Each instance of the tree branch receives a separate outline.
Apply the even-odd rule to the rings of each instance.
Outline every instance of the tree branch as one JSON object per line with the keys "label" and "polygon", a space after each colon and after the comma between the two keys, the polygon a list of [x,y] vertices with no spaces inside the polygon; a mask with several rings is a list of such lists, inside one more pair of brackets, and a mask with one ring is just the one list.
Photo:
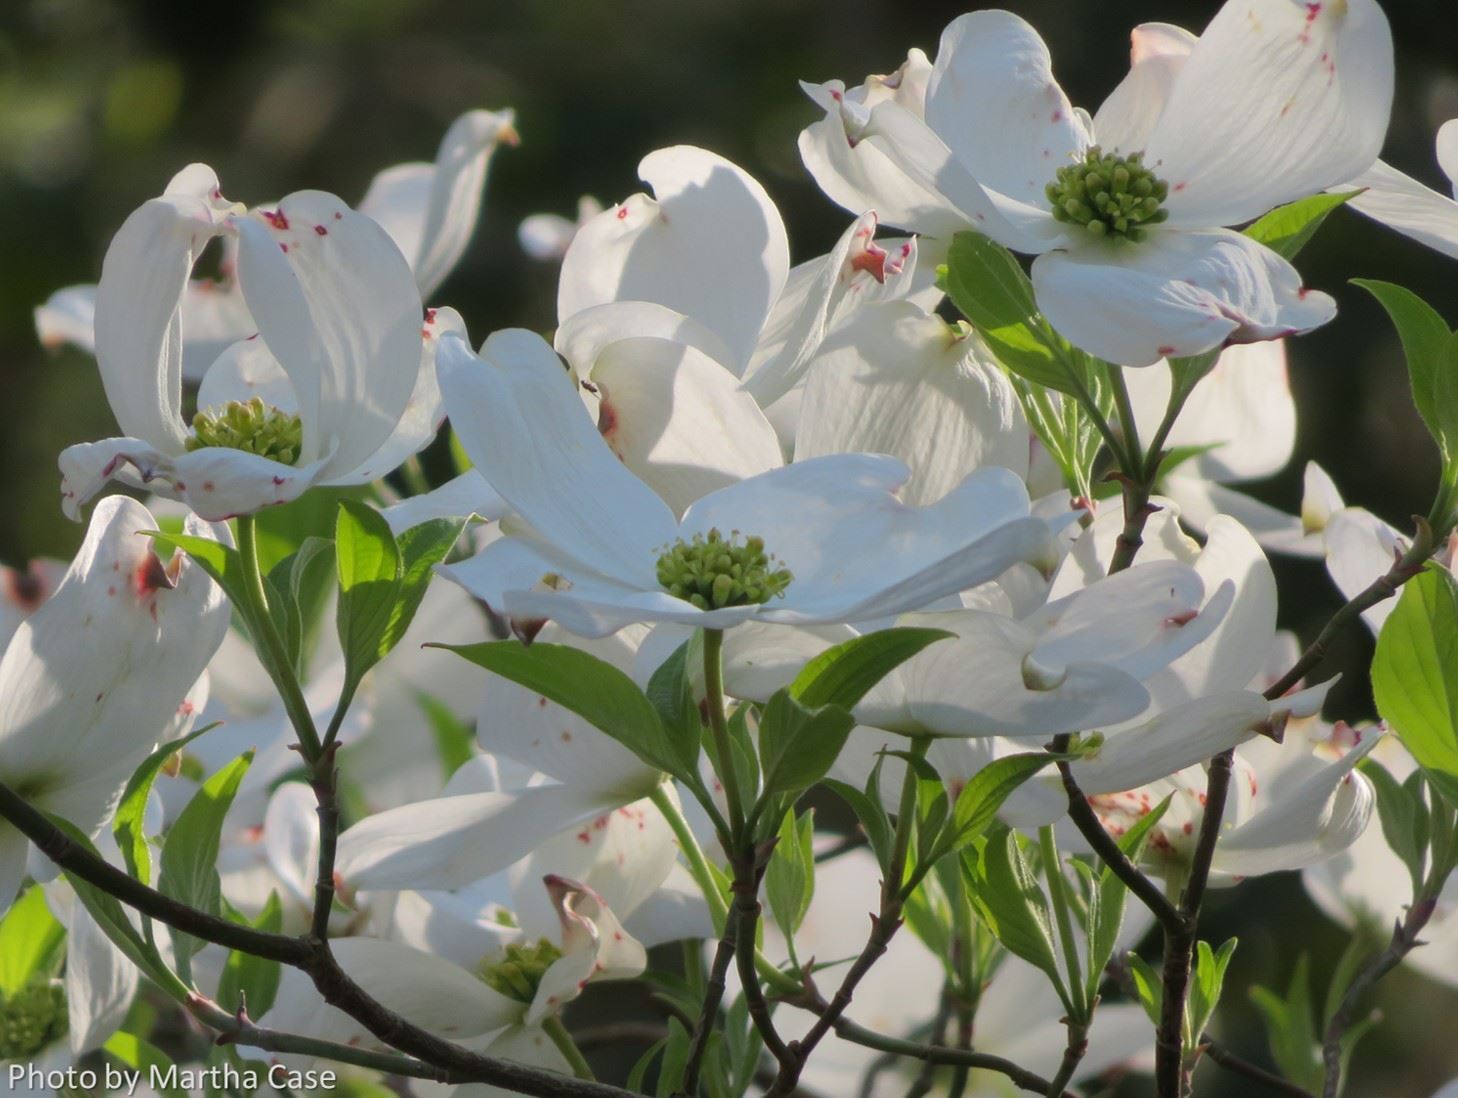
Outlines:
{"label": "tree branch", "polygon": [[1225,1070],[1260,1083],[1273,1091],[1299,1098],[1314,1098],[1311,1092],[1290,1081],[1247,1061],[1220,1045],[1207,1033],[1200,1037],[1200,1047],[1209,1059]]}

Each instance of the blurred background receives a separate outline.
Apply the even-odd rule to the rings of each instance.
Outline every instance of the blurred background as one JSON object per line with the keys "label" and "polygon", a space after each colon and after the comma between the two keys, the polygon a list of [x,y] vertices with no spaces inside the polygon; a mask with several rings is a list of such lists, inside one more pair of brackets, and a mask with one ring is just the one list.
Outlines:
{"label": "blurred background", "polygon": [[[799,163],[794,137],[817,113],[795,82],[891,71],[914,44],[934,55],[939,29],[965,6],[928,0],[722,0],[718,2],[573,0],[263,0],[225,6],[168,0],[7,0],[0,8],[0,391],[0,562],[73,554],[82,531],[60,516],[55,459],[62,446],[116,433],[92,360],[78,351],[43,352],[33,336],[32,309],[57,287],[96,280],[109,237],[128,213],[188,161],[205,160],[219,172],[227,196],[253,205],[302,187],[320,187],[357,202],[375,171],[403,160],[430,160],[447,123],[466,108],[515,106],[523,145],[496,154],[476,243],[432,303],[457,306],[477,341],[499,326],[553,326],[556,266],[529,261],[516,245],[516,224],[530,212],[574,213],[579,194],[613,202],[639,189],[634,166],[648,150],[688,142],[726,154],[761,180],[784,213],[796,262],[825,251],[848,217],[822,197]],[[1437,457],[1412,408],[1398,346],[1379,307],[1345,280],[1358,275],[1402,282],[1458,320],[1458,266],[1344,211],[1337,213],[1299,261],[1309,283],[1337,295],[1343,316],[1291,348],[1292,380],[1302,421],[1295,463],[1256,494],[1289,510],[1298,504],[1303,460],[1321,461],[1349,499],[1400,525],[1428,508]],[[1241,936],[1226,994],[1225,1039],[1261,1061],[1266,1051],[1246,992],[1253,980],[1284,987],[1299,952],[1311,950],[1318,996],[1344,938],[1314,910],[1294,878],[1274,878],[1210,899],[1208,937]],[[1423,1098],[1458,1071],[1458,993],[1401,971],[1382,984],[1383,1026],[1365,1041],[1348,1094],[1360,1098]],[[1043,32],[1072,101],[1093,108],[1126,71],[1128,28],[1153,19],[1200,29],[1217,8],[1216,0],[1006,0]],[[1385,157],[1431,185],[1440,182],[1431,144],[1439,123],[1458,114],[1458,25],[1450,4],[1388,0],[1399,57],[1398,99]],[[1283,623],[1309,638],[1338,602],[1318,565],[1279,563]],[[1332,699],[1330,714],[1356,720],[1372,712],[1363,675],[1356,673]],[[1371,650],[1366,633],[1349,631],[1334,655],[1335,665],[1360,670]],[[1254,1093],[1253,1087],[1206,1068],[1199,1091],[1210,1097]]]}

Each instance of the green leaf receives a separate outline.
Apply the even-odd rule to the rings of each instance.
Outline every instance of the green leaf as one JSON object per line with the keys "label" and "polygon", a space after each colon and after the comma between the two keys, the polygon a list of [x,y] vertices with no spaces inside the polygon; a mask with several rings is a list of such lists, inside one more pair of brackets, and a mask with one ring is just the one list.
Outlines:
{"label": "green leaf", "polygon": [[691,771],[696,765],[703,733],[703,723],[695,696],[690,669],[702,664],[702,632],[696,631],[693,638],[681,645],[651,676],[646,693],[673,745],[679,766]]}
{"label": "green leaf", "polygon": [[[171,534],[160,531],[147,531],[156,544],[174,550],[181,550],[221,587],[240,616],[248,604],[246,571],[239,551],[211,539],[187,534]],[[252,631],[253,624],[245,621],[245,625]]]}
{"label": "green leaf", "polygon": [[1458,456],[1458,435],[1451,426],[1452,411],[1440,409],[1440,379],[1444,372],[1451,372],[1455,365],[1449,356],[1454,336],[1443,317],[1415,293],[1399,285],[1378,280],[1356,279],[1352,283],[1370,292],[1387,312],[1402,344],[1415,406],[1433,438],[1437,441],[1446,464]]}
{"label": "green leaf", "polygon": [[[140,1073],[142,1077],[155,1085],[161,1083],[174,1063],[163,1051],[131,1032],[117,1031],[103,1045],[101,1050],[125,1067]],[[182,1087],[160,1087],[160,1092],[170,1098],[185,1098],[186,1092]]]}
{"label": "green leaf", "polygon": [[793,939],[806,913],[813,892],[814,864],[811,842],[813,829],[813,812],[806,811],[797,822],[793,811],[787,811],[782,818],[777,841],[765,871],[764,886],[771,913],[790,947],[793,960]]}
{"label": "green leaf", "polygon": [[1402,861],[1408,870],[1414,895],[1420,892],[1426,870],[1429,841],[1429,817],[1423,793],[1423,771],[1415,770],[1407,783],[1400,783],[1379,763],[1369,755],[1358,766],[1374,787],[1380,824],[1386,844]]}
{"label": "green leaf", "polygon": [[12,996],[26,987],[33,977],[49,973],[54,969],[65,935],[65,929],[50,912],[40,886],[34,885],[20,895],[0,922],[0,1002]]}
{"label": "green leaf", "polygon": [[1303,953],[1298,959],[1285,996],[1260,985],[1251,989],[1249,997],[1263,1019],[1274,1062],[1284,1077],[1313,1092],[1319,1091],[1323,1074],[1320,1041],[1313,1012],[1309,972],[1309,956]]}
{"label": "green leaf", "polygon": [[1137,996],[1152,1024],[1157,1026],[1161,1023],[1162,990],[1161,976],[1150,963],[1136,953],[1130,952],[1125,956]]}
{"label": "green leaf", "polygon": [[273,567],[266,576],[269,609],[296,674],[303,674],[309,653],[316,638],[322,612],[334,583],[333,542],[317,537],[308,537],[298,549]]}
{"label": "green leaf", "polygon": [[266,574],[274,569],[281,561],[297,552],[311,537],[331,542],[335,533],[338,505],[343,500],[365,500],[373,497],[373,490],[368,486],[337,488],[316,486],[297,499],[286,504],[266,508],[256,514],[254,521],[256,546],[261,570]]}
{"label": "green leaf", "polygon": [[668,1022],[668,1031],[657,1090],[658,1098],[668,1098],[680,1084],[688,1059],[690,1044],[690,1038],[687,1030],[677,1017],[669,1017]]}
{"label": "green leaf", "polygon": [[836,705],[822,705],[812,709],[799,702],[786,690],[776,691],[765,708],[759,725],[759,749],[764,794],[793,793],[808,788],[824,777],[838,757],[856,721],[847,710]]}
{"label": "green leaf", "polygon": [[1445,568],[1431,566],[1406,584],[1397,604],[1381,629],[1372,666],[1372,685],[1377,708],[1440,792],[1453,803],[1458,805],[1458,583]]}
{"label": "green leaf", "polygon": [[1289,261],[1293,259],[1315,234],[1330,213],[1362,192],[1358,189],[1342,193],[1322,193],[1310,196],[1276,208],[1245,229],[1245,235],[1263,244]]}
{"label": "green leaf", "polygon": [[[218,987],[217,1002],[232,1014],[245,1006],[250,1018],[261,1018],[273,1005],[281,977],[281,967],[278,961],[268,960],[234,950],[229,953]],[[250,923],[254,928],[278,934],[282,927],[282,909],[276,892],[271,891],[264,907],[257,918]]]}
{"label": "green leaf", "polygon": [[151,753],[134,771],[123,792],[113,820],[113,833],[129,873],[144,884],[151,884],[151,856],[143,825],[147,802],[156,777],[165,763],[177,752],[194,740],[218,726],[219,722],[214,722],[183,737],[164,743]]}
{"label": "green leaf", "polygon": [[990,930],[1008,950],[1041,970],[1050,978],[1066,1009],[1072,1012],[1073,1007],[1061,975],[1053,943],[1047,899],[1027,860],[1023,847],[1025,840],[1015,832],[1005,829],[988,837],[979,855],[968,857],[976,848],[968,847],[963,854],[969,892],[976,910]]}
{"label": "green leaf", "polygon": [[939,629],[901,627],[882,630],[851,639],[828,649],[807,663],[789,687],[790,696],[804,706],[813,709],[833,704],[849,711],[889,673],[936,641],[953,637],[952,633]]}
{"label": "green leaf", "polygon": [[440,699],[417,689],[414,696],[431,729],[440,759],[443,775],[447,780],[467,761],[474,756],[475,733],[469,723],[461,721]]}
{"label": "green leaf", "polygon": [[395,647],[408,629],[426,593],[436,565],[444,561],[459,538],[466,524],[465,519],[436,519],[409,528],[400,535],[396,542],[402,565],[400,588],[385,633],[383,655]]}
{"label": "green leaf", "polygon": [[1059,758],[1048,753],[1037,752],[1019,754],[996,760],[978,771],[958,794],[952,816],[951,849],[969,842],[983,832],[995,819],[998,812],[1009,795],[1038,772]]}
{"label": "green leaf", "polygon": [[[168,830],[162,851],[158,887],[163,894],[214,915],[221,914],[220,884],[216,867],[224,818],[254,757],[251,749],[221,769],[204,783]],[[174,930],[172,936],[179,971],[186,975],[190,970],[190,959],[204,944],[190,935]]]}
{"label": "green leaf", "polygon": [[465,645],[429,645],[457,653],[461,657],[563,706],[622,744],[650,766],[692,783],[697,777],[692,767],[686,766],[683,750],[666,731],[653,705],[628,675],[605,661],[570,646],[537,643],[527,646],[515,641],[499,641]]}
{"label": "green leaf", "polygon": [[879,799],[837,779],[826,779],[823,784],[848,804],[856,817],[867,838],[884,874],[889,865],[892,846],[892,829],[889,817]]}
{"label": "green leaf", "polygon": [[373,507],[352,501],[340,503],[335,537],[337,577],[340,591],[337,612],[337,631],[345,658],[347,683],[357,684],[366,672],[388,651],[387,638],[401,591],[403,567],[401,555],[387,521]]}
{"label": "green leaf", "polygon": [[[97,925],[114,945],[146,976],[171,998],[179,1003],[186,1002],[189,990],[168,967],[153,944],[144,940],[132,924],[119,901],[114,897],[67,870],[65,875],[77,897]],[[95,857],[101,858],[91,840],[66,820],[52,815],[48,817],[74,844]]]}
{"label": "green leaf", "polygon": [[1203,940],[1198,942],[1192,983],[1186,1006],[1189,1042],[1192,1047],[1205,1029],[1219,1002],[1228,965],[1237,945],[1237,939],[1231,938],[1222,944],[1218,950],[1212,950],[1209,944]]}
{"label": "green leaf", "polygon": [[[1089,989],[1091,998],[1101,981],[1103,973],[1112,959],[1122,927],[1128,899],[1128,888],[1110,867],[1104,866],[1090,892],[1098,898],[1090,904],[1088,966]],[[1118,845],[1137,866],[1150,834],[1167,810],[1173,798],[1173,794],[1167,796],[1152,810],[1139,819],[1119,840]]]}

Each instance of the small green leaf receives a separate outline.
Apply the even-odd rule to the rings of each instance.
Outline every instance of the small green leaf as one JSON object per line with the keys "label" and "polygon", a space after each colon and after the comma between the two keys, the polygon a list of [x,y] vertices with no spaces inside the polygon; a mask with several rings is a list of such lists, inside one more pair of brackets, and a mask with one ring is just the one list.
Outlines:
{"label": "small green leaf", "polygon": [[978,855],[970,856],[976,848],[968,846],[963,853],[967,884],[975,908],[986,925],[1008,950],[1043,971],[1053,983],[1066,1010],[1073,1011],[1073,1006],[1061,975],[1053,941],[1047,899],[1027,860],[1023,847],[1025,840],[1015,832],[1005,829],[989,836]]}
{"label": "small green leaf", "polygon": [[[264,959],[234,950],[229,953],[218,987],[217,1003],[230,1012],[235,1012],[245,1005],[249,1018],[261,1018],[273,1006],[281,976],[281,967],[278,961]],[[257,918],[249,924],[256,929],[277,934],[282,929],[282,909],[276,892],[271,891],[264,907]]]}
{"label": "small green leaf", "polygon": [[408,629],[425,595],[436,565],[444,561],[459,538],[466,524],[465,519],[436,519],[409,528],[400,535],[396,543],[402,566],[400,587],[384,636],[382,656],[398,644]]}
{"label": "small green leaf", "polygon": [[1237,940],[1231,937],[1217,950],[1212,950],[1209,944],[1203,940],[1198,943],[1194,969],[1194,975],[1186,1008],[1188,1027],[1188,1038],[1192,1046],[1204,1031],[1219,1002],[1228,965],[1237,945]]}
{"label": "small green leaf", "polygon": [[297,674],[303,674],[308,655],[316,638],[322,612],[335,581],[332,541],[309,536],[298,549],[273,567],[265,578],[270,613],[284,642],[287,655]]}
{"label": "small green leaf", "polygon": [[42,889],[36,884],[20,895],[0,922],[0,1000],[10,997],[25,988],[32,978],[53,969],[65,936],[65,929],[52,915],[46,903]]}
{"label": "small green leaf", "polygon": [[387,639],[401,590],[403,566],[399,549],[384,517],[372,507],[352,500],[340,503],[336,531],[336,569],[340,592],[337,610],[337,630],[345,658],[347,683],[356,684],[388,649]]}
{"label": "small green leaf", "polygon": [[1409,873],[1414,896],[1420,891],[1426,870],[1429,841],[1429,816],[1424,798],[1422,769],[1414,771],[1407,783],[1400,783],[1378,762],[1369,755],[1358,766],[1374,787],[1380,824],[1386,844],[1403,862]]}
{"label": "small green leaf", "polygon": [[629,676],[605,661],[571,646],[536,643],[528,646],[515,641],[497,641],[466,645],[429,645],[451,651],[469,661],[561,705],[622,744],[650,766],[691,783],[696,780],[696,772],[686,766],[681,745],[675,743],[661,723],[657,710]]}
{"label": "small green leaf", "polygon": [[129,873],[144,884],[151,884],[151,856],[143,825],[147,802],[156,777],[167,760],[192,741],[218,726],[219,722],[214,722],[183,737],[164,743],[151,753],[134,771],[123,792],[113,820],[113,835],[122,854]]}
{"label": "small green leaf", "polygon": [[1319,1092],[1323,1073],[1320,1038],[1316,1025],[1311,997],[1308,954],[1303,953],[1298,959],[1285,996],[1263,986],[1253,987],[1250,992],[1251,1001],[1263,1019],[1274,1062],[1284,1076],[1294,1083],[1314,1092]]}
{"label": "small green leaf", "polygon": [[889,865],[892,843],[892,827],[888,816],[879,799],[837,779],[826,779],[823,784],[848,804],[856,817],[867,838],[881,868],[884,873]]}
{"label": "small green leaf", "polygon": [[[220,885],[216,867],[225,817],[254,757],[251,749],[220,770],[204,783],[168,830],[162,851],[158,887],[163,894],[214,915],[221,913]],[[172,936],[179,972],[189,974],[191,957],[202,947],[203,942],[175,929]]]}
{"label": "small green leaf", "polygon": [[1161,1024],[1162,990],[1161,976],[1150,963],[1136,953],[1130,952],[1125,957],[1136,993],[1151,1023],[1157,1026]]}
{"label": "small green leaf", "polygon": [[1454,365],[1449,358],[1453,334],[1445,320],[1417,294],[1399,285],[1377,280],[1355,279],[1354,284],[1370,292],[1387,312],[1402,344],[1415,406],[1433,438],[1437,441],[1446,463],[1458,456],[1458,436],[1447,423],[1453,413],[1440,408],[1440,380],[1444,372],[1451,372]]}
{"label": "small green leaf", "polygon": [[806,664],[789,688],[790,696],[804,706],[813,709],[833,704],[849,711],[887,675],[936,641],[953,637],[952,633],[939,629],[901,627],[881,630],[851,639],[826,650]]}
{"label": "small green leaf", "polygon": [[793,793],[808,788],[824,777],[839,755],[855,723],[848,710],[835,705],[824,705],[811,709],[794,699],[789,691],[781,690],[774,694],[765,708],[759,725],[759,753],[765,794]]}
{"label": "small green leaf", "polygon": [[982,833],[995,819],[1004,802],[1015,790],[1059,757],[1047,753],[1038,752],[1019,754],[996,760],[978,771],[958,794],[953,813],[951,841],[955,846],[963,845]]}
{"label": "small green leaf", "polygon": [[1247,228],[1244,234],[1263,244],[1289,261],[1293,259],[1315,234],[1330,213],[1361,193],[1360,189],[1342,193],[1320,193],[1281,206],[1269,212]]}
{"label": "small green leaf", "polygon": [[1436,787],[1451,802],[1458,806],[1458,584],[1447,570],[1434,565],[1408,582],[1381,631],[1372,665],[1372,682],[1377,708]]}
{"label": "small green leaf", "polygon": [[[1088,973],[1090,994],[1095,993],[1104,971],[1112,959],[1122,929],[1128,896],[1127,885],[1106,865],[1091,886],[1091,894],[1098,899],[1091,904],[1089,927]],[[1173,798],[1172,793],[1137,821],[1119,840],[1118,845],[1137,866],[1150,834],[1167,810]]]}
{"label": "small green leaf", "polygon": [[668,1031],[657,1090],[658,1098],[668,1098],[680,1084],[688,1059],[690,1044],[690,1038],[687,1030],[677,1017],[670,1017],[668,1021]]}
{"label": "small green leaf", "polygon": [[646,693],[674,747],[678,763],[684,770],[691,770],[696,766],[703,732],[703,724],[694,691],[690,669],[702,663],[702,633],[697,631],[694,637],[679,647],[651,676]]}
{"label": "small green leaf", "polygon": [[813,822],[813,814],[807,811],[797,824],[793,811],[787,811],[782,819],[776,844],[765,871],[764,886],[771,913],[790,947],[793,960],[793,939],[807,910],[813,889],[814,863],[810,844]]}
{"label": "small green leaf", "polygon": [[[248,605],[245,570],[242,559],[237,550],[208,538],[185,534],[171,534],[160,531],[148,531],[156,544],[174,550],[181,550],[222,588],[237,612],[243,614],[242,608]],[[252,624],[245,621],[245,625],[252,629]]]}
{"label": "small green leaf", "polygon": [[159,1086],[160,1093],[172,1098],[185,1098],[186,1092],[179,1086],[160,1086],[167,1077],[173,1062],[166,1054],[142,1038],[130,1032],[117,1031],[103,1044],[102,1051],[116,1060],[123,1066],[139,1073],[153,1085]]}

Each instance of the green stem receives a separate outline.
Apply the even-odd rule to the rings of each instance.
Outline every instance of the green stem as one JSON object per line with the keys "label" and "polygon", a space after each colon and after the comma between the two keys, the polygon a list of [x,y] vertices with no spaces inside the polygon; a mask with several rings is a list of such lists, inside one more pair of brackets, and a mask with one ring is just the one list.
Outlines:
{"label": "green stem", "polygon": [[[1108,372],[1127,455],[1138,461],[1144,453],[1140,440],[1131,400],[1121,367],[1112,367]],[[1134,469],[1126,469],[1126,472],[1133,473]]]}
{"label": "green stem", "polygon": [[[1086,989],[1078,956],[1077,943],[1074,935],[1066,882],[1051,825],[1039,828],[1039,844],[1069,980],[1070,1034],[1074,1023],[1088,1023],[1088,1007]],[[1059,1089],[1067,1082],[1067,1078],[1060,1080]]]}
{"label": "green stem", "polygon": [[575,1077],[587,1081],[595,1081],[595,1077],[590,1067],[559,1017],[549,1015],[542,1023],[542,1029],[568,1062]]}
{"label": "green stem", "polygon": [[[903,894],[906,866],[915,816],[917,785],[917,774],[913,763],[908,760],[898,806],[896,828],[887,879],[883,884],[883,908],[892,897],[900,898]],[[911,756],[918,760],[925,758],[931,743],[930,736],[916,736],[911,741]]]}
{"label": "green stem", "polygon": [[744,803],[739,785],[732,746],[728,732],[723,697],[723,674],[722,661],[723,631],[716,629],[704,629],[703,634],[704,674],[708,720],[713,738],[718,773],[728,804],[732,838],[737,842],[742,838],[745,824]]}
{"label": "green stem", "polygon": [[237,541],[244,572],[245,616],[253,636],[255,650],[278,690],[306,760],[312,764],[320,756],[322,745],[296,674],[269,611],[258,556],[254,515],[243,515],[236,519]]}
{"label": "green stem", "polygon": [[[649,797],[667,821],[688,863],[689,870],[699,887],[709,908],[716,935],[723,935],[728,913],[728,907],[706,857],[680,809],[664,785],[659,785]],[[755,959],[756,967],[760,975],[773,990],[782,995],[792,995],[800,990],[800,984],[756,950]]]}

